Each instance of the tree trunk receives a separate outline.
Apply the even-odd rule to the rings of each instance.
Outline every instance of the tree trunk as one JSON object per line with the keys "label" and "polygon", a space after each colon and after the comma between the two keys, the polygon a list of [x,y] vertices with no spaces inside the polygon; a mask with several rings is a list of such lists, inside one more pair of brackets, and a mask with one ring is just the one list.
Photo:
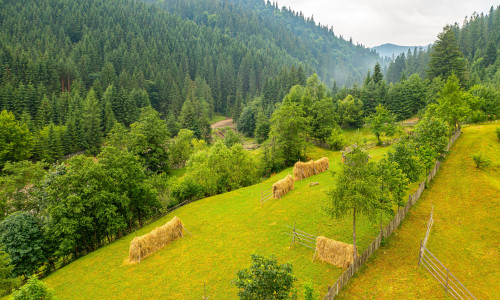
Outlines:
{"label": "tree trunk", "polygon": [[353,264],[357,257],[356,239],[356,221],[355,223],[356,215],[356,210],[357,209],[353,208],[353,244],[354,248],[353,259]]}

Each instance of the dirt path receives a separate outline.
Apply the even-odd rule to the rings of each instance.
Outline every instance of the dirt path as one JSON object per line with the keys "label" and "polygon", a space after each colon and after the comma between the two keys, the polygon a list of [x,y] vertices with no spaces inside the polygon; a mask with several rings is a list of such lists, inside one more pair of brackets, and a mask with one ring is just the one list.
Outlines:
{"label": "dirt path", "polygon": [[218,128],[222,128],[226,127],[235,128],[235,125],[232,118],[229,118],[224,120],[211,124],[211,128],[214,129]]}

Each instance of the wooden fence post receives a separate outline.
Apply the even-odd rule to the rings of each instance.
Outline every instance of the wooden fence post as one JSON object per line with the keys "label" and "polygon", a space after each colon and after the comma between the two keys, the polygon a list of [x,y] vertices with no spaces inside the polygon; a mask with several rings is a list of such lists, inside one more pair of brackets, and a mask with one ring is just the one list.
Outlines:
{"label": "wooden fence post", "polygon": [[419,258],[418,265],[420,266],[422,255],[422,250],[423,250],[422,248],[423,244],[423,240],[421,240],[421,242],[419,254]]}

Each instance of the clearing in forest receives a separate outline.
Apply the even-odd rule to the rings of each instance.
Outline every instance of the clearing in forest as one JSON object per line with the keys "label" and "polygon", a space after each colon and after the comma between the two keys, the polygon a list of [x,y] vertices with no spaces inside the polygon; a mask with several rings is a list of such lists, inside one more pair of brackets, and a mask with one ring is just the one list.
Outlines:
{"label": "clearing in forest", "polygon": [[[463,134],[451,148],[451,153],[446,159],[433,181],[398,229],[388,240],[386,246],[380,248],[352,279],[339,296],[342,299],[427,299],[446,298],[445,290],[423,266],[418,266],[420,241],[424,238],[432,204],[434,208],[433,217],[434,223],[426,246],[477,299],[497,299],[500,292],[499,276],[500,262],[500,144],[495,133],[496,124],[463,127]],[[482,169],[478,169],[471,158],[473,154],[480,151],[492,160],[492,165]]]}
{"label": "clearing in forest", "polygon": [[[324,202],[327,198],[325,192],[330,189],[334,181],[329,171],[295,182],[295,189],[281,199],[268,201],[261,207],[260,203],[261,191],[270,190],[273,183],[294,172],[291,167],[259,184],[201,200],[182,207],[150,225],[110,244],[73,262],[44,279],[48,286],[54,289],[59,299],[124,299],[128,298],[171,299],[201,299],[204,293],[204,283],[206,283],[206,294],[212,299],[236,299],[238,290],[231,283],[237,271],[250,266],[250,254],[276,255],[280,263],[291,262],[298,281],[295,286],[301,299],[304,282],[311,281],[319,295],[325,294],[328,286],[342,273],[342,269],[318,260],[312,261],[314,250],[298,245],[293,249],[289,249],[291,238],[283,232],[292,231],[284,225],[291,225],[315,235],[321,235],[343,242],[352,243],[352,226],[349,217],[344,221],[334,221],[323,212]],[[167,245],[138,264],[127,264],[130,242],[136,236],[141,236],[170,220],[177,215],[193,236],[186,236]],[[359,251],[363,251],[378,234],[379,226],[370,224],[361,217],[356,229]],[[313,147],[308,155],[314,160],[326,156],[330,159],[330,169],[339,170],[341,154]],[[378,161],[389,148],[374,148],[369,151],[372,158]],[[309,187],[310,182],[319,182],[316,186]]]}

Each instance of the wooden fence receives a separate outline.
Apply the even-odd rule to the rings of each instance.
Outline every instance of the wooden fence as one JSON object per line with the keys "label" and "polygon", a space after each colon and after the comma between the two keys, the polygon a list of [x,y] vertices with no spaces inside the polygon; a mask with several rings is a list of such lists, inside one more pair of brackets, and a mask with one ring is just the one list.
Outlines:
{"label": "wooden fence", "polygon": [[261,196],[260,203],[262,207],[264,203],[273,198],[273,195],[272,188],[267,190],[265,191],[267,192],[261,191]]}
{"label": "wooden fence", "polygon": [[476,299],[454,275],[428,250],[422,242],[420,247],[419,264],[425,267],[433,276],[445,289],[447,294],[451,295],[454,299]]}
{"label": "wooden fence", "polygon": [[[348,268],[344,272],[333,285],[329,287],[328,291],[324,298],[326,300],[334,299],[336,295],[340,292],[343,287],[355,273],[369,258],[380,246],[382,239],[388,238],[392,233],[398,227],[409,211],[411,207],[415,204],[422,194],[426,186],[426,182],[430,182],[437,173],[441,165],[441,161],[438,160],[433,168],[430,172],[425,180],[419,184],[419,187],[413,195],[410,195],[407,203],[404,208],[398,209],[398,211],[390,223],[384,228],[381,231],[371,244],[355,262]],[[460,127],[450,139],[446,149],[447,152],[460,135]]]}

